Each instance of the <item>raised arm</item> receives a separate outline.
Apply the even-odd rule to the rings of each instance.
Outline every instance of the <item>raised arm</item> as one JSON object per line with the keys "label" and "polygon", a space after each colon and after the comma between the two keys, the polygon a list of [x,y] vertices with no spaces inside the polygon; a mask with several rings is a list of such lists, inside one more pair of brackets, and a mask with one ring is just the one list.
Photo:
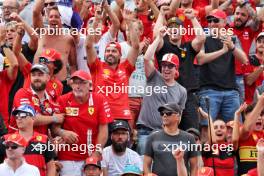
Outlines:
{"label": "raised arm", "polygon": [[191,20],[192,24],[194,29],[196,29],[195,32],[195,37],[191,44],[192,44],[193,49],[197,52],[199,52],[203,46],[206,38],[203,29],[195,16],[194,11],[193,9],[186,9],[184,12],[185,16],[190,20]]}
{"label": "raised arm", "polygon": [[175,15],[175,14],[177,10],[180,6],[180,4],[181,0],[172,0],[170,6],[169,7],[169,11],[171,15]]}
{"label": "raised arm", "polygon": [[41,12],[43,11],[44,7],[44,1],[46,0],[36,0],[35,3],[35,4],[33,8],[33,28],[35,29],[39,29],[44,27],[43,22],[43,18]]}
{"label": "raised arm", "polygon": [[138,29],[135,27],[139,25],[133,25],[138,22],[136,21],[132,22],[130,22],[129,27],[128,25],[130,32],[130,39],[132,39],[131,42],[131,46],[132,46],[129,51],[128,54],[127,58],[130,63],[130,64],[135,65],[135,64],[137,60],[137,58],[139,54],[139,38],[137,34],[138,32],[139,34],[139,29]]}
{"label": "raised arm", "polygon": [[110,28],[109,31],[113,39],[114,38],[116,37],[118,32],[120,28],[120,22],[117,16],[111,9],[109,5],[107,0],[104,0],[103,7],[105,11],[109,16],[110,19],[112,23]]}
{"label": "raised arm", "polygon": [[144,56],[145,68],[145,72],[147,79],[151,74],[152,73],[153,73],[155,69],[154,62],[153,63],[154,59],[154,56],[157,48],[161,40],[163,40],[163,35],[165,34],[166,28],[165,26],[160,29],[160,35],[158,35],[152,43],[153,44],[150,44]]}
{"label": "raised arm", "polygon": [[242,112],[247,108],[247,104],[245,103],[241,105],[237,110],[234,115],[234,125],[232,135],[232,141],[234,149],[235,152],[238,148],[239,137],[240,127],[240,117]]}
{"label": "raised arm", "polygon": [[8,59],[10,63],[10,65],[7,69],[7,73],[9,80],[13,80],[12,81],[16,79],[18,70],[18,64],[17,59],[15,55],[10,48],[8,48],[4,47],[3,50],[3,51],[5,55]]}
{"label": "raised arm", "polygon": [[180,148],[175,149],[177,150],[172,151],[173,157],[174,157],[176,161],[177,175],[182,176],[188,176],[187,170],[185,165],[184,158],[184,151]]}

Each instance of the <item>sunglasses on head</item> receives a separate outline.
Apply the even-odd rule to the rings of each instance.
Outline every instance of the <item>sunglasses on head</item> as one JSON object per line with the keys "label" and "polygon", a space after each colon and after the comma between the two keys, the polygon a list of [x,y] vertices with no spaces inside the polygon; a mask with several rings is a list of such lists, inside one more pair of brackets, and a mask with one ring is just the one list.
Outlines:
{"label": "sunglasses on head", "polygon": [[209,23],[213,23],[211,22],[218,23],[221,21],[217,18],[210,18],[206,21]]}
{"label": "sunglasses on head", "polygon": [[13,150],[17,149],[19,146],[16,144],[5,144],[4,146],[6,150],[11,148]]}
{"label": "sunglasses on head", "polygon": [[169,111],[161,111],[160,114],[162,116],[166,115],[167,116],[171,116],[171,115],[176,113],[177,112]]}
{"label": "sunglasses on head", "polygon": [[47,58],[43,57],[39,57],[39,63],[42,64],[50,63],[50,62]]}
{"label": "sunglasses on head", "polygon": [[56,4],[56,2],[50,2],[48,3],[44,3],[44,7],[51,6],[55,6]]}
{"label": "sunglasses on head", "polygon": [[165,67],[163,68],[168,67],[170,69],[174,68],[176,66],[173,64],[162,64],[162,67]]}

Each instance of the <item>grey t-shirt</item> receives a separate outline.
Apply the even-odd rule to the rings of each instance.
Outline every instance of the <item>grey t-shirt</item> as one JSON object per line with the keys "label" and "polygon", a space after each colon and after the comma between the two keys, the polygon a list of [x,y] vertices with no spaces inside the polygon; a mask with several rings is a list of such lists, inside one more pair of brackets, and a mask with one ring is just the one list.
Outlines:
{"label": "grey t-shirt", "polygon": [[164,81],[162,76],[161,73],[156,70],[148,77],[147,81],[147,85],[145,89],[145,95],[143,99],[142,106],[139,116],[137,124],[141,124],[152,129],[161,129],[162,127],[162,120],[158,111],[158,107],[167,103],[173,103],[171,102],[177,103],[183,110],[185,107],[185,105],[187,97],[187,92],[185,88],[178,83],[177,82],[172,86],[167,86]]}
{"label": "grey t-shirt", "polygon": [[[188,162],[190,158],[198,156],[198,152],[194,150],[195,151],[191,151],[191,145],[195,145],[195,140],[193,136],[190,134],[184,131],[180,130],[179,134],[174,136],[169,135],[164,132],[164,130],[160,130],[160,131],[153,132],[149,137],[148,135],[145,151],[145,155],[146,155],[152,158],[153,160],[152,172],[160,176],[177,176],[176,160],[175,159],[172,154],[172,149],[176,150],[177,146],[182,146],[183,150],[185,151],[184,154],[184,159],[187,169],[188,174],[190,171]],[[186,146],[186,148],[183,147]]]}

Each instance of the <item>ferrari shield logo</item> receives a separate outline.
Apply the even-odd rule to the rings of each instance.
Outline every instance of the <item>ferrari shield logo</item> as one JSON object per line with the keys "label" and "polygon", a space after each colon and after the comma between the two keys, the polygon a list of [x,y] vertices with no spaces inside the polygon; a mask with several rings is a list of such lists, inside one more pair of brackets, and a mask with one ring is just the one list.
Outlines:
{"label": "ferrari shield logo", "polygon": [[88,111],[91,116],[94,112],[94,107],[89,107],[88,110]]}
{"label": "ferrari shield logo", "polygon": [[41,141],[42,140],[42,136],[37,136],[36,139],[37,141]]}
{"label": "ferrari shield logo", "polygon": [[57,84],[56,83],[52,83],[54,84],[52,85],[55,90],[57,88]]}

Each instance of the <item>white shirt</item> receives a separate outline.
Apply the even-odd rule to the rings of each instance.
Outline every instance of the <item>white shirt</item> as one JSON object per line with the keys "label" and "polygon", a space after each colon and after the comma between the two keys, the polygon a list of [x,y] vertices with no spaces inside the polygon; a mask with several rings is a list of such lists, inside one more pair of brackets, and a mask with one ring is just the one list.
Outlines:
{"label": "white shirt", "polygon": [[122,174],[124,169],[126,165],[135,165],[142,170],[143,170],[143,164],[141,159],[139,155],[134,151],[128,148],[127,147],[125,153],[121,156],[119,156],[113,153],[112,148],[112,146],[109,146],[105,148],[104,147],[102,155],[103,159],[101,163],[102,167],[103,168],[107,168],[108,172],[108,176],[118,176]]}
{"label": "white shirt", "polygon": [[7,163],[5,159],[4,163],[0,164],[0,171],[1,175],[3,174],[5,176],[40,176],[40,173],[37,167],[34,166],[27,163],[25,162],[27,161],[23,161],[23,163],[20,167],[15,170],[17,171],[14,171]]}

